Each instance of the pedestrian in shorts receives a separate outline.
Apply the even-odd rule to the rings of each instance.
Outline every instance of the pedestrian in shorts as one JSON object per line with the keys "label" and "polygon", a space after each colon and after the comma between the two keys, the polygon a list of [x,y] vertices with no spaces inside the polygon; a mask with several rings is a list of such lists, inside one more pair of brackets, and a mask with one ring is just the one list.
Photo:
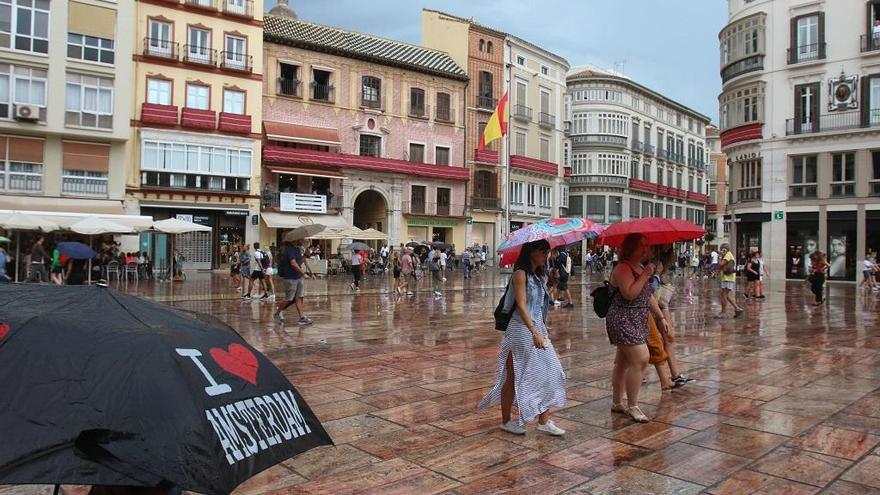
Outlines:
{"label": "pedestrian in shorts", "polygon": [[303,257],[302,240],[297,240],[292,243],[283,243],[278,267],[284,282],[285,299],[278,304],[274,317],[275,322],[283,323],[284,319],[283,313],[289,306],[294,305],[299,316],[298,325],[308,325],[314,322],[304,314],[302,302],[304,295],[304,279],[308,277],[314,278],[314,275],[308,263],[307,259]]}

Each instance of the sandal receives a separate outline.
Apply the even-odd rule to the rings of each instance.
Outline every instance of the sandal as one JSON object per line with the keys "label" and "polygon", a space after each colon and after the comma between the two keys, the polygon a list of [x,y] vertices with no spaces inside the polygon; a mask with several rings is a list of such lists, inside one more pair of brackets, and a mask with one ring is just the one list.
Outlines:
{"label": "sandal", "polygon": [[638,423],[646,423],[651,420],[642,412],[638,406],[634,406],[627,409],[627,413],[632,419]]}
{"label": "sandal", "polygon": [[627,409],[621,404],[612,404],[611,408],[611,412],[613,413],[624,414],[628,414]]}

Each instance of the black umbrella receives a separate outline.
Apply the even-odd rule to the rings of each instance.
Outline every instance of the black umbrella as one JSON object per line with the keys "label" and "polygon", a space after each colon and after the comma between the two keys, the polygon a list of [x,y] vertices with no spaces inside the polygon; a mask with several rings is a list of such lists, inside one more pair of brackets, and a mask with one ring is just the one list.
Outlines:
{"label": "black umbrella", "polygon": [[176,310],[102,287],[0,285],[0,383],[4,384],[0,408],[0,484],[56,484],[153,486],[188,490],[215,495],[226,494],[253,475],[302,452],[333,442],[288,379],[264,356],[252,348],[235,331],[212,317]]}
{"label": "black umbrella", "polygon": [[422,243],[416,242],[410,242],[406,244],[405,247],[412,248],[416,248],[421,247],[424,245]]}

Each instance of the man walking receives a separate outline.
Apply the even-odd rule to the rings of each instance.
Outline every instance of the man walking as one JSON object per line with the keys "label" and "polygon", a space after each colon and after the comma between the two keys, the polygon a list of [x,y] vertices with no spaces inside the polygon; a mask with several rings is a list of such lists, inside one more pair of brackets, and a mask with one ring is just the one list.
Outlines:
{"label": "man walking", "polygon": [[719,254],[714,248],[710,254],[710,276],[714,278],[717,277],[717,273],[719,265]]}
{"label": "man walking", "polygon": [[721,275],[721,313],[715,318],[722,318],[726,311],[728,304],[734,308],[734,317],[737,318],[743,314],[744,310],[737,305],[735,298],[736,272],[736,261],[734,256],[730,251],[728,244],[722,244],[721,249],[721,261],[720,265]]}
{"label": "man walking", "polygon": [[44,237],[39,235],[33,245],[31,250],[30,263],[30,273],[28,279],[29,282],[48,282],[48,276],[45,264],[48,257],[44,248]]}
{"label": "man walking", "polygon": [[[304,278],[309,277],[315,277],[307,261],[303,256],[302,249],[302,240],[296,240],[291,244],[286,242],[283,246],[278,266],[284,281],[285,300],[279,303],[273,319],[278,323],[284,323],[283,311],[294,304],[299,316],[298,325],[308,325],[314,322],[310,318],[304,315],[302,301],[304,294]],[[307,270],[307,274],[303,271],[303,267]]]}
{"label": "man walking", "polygon": [[462,263],[464,272],[464,279],[469,279],[470,275],[472,257],[470,249],[465,249],[461,256]]}
{"label": "man walking", "polygon": [[561,302],[563,308],[574,308],[568,286],[571,270],[571,257],[564,246],[558,249],[558,254],[556,258],[556,267],[558,271],[558,277],[556,283],[556,288],[557,300]]}
{"label": "man walking", "polygon": [[247,293],[242,297],[245,299],[251,299],[251,293],[253,289],[255,281],[259,281],[258,288],[263,290],[263,296],[259,299],[268,299],[264,278],[263,255],[260,249],[260,245],[258,242],[253,244],[254,248],[254,252],[251,258],[251,267],[250,278]]}

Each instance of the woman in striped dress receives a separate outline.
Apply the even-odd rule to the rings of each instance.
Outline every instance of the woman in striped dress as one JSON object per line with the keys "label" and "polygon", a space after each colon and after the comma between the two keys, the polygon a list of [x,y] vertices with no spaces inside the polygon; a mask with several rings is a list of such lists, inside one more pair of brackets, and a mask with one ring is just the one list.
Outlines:
{"label": "woman in striped dress", "polygon": [[[479,404],[480,409],[501,403],[502,430],[519,435],[526,434],[525,425],[537,417],[539,431],[556,436],[566,433],[550,420],[550,407],[564,407],[566,397],[565,388],[565,376],[558,356],[548,336],[546,322],[549,300],[545,279],[545,268],[550,247],[546,241],[536,241],[523,246],[505,300],[505,309],[515,308],[504,336],[498,360],[498,373],[495,386]],[[520,415],[511,420],[511,410],[515,400]]]}

